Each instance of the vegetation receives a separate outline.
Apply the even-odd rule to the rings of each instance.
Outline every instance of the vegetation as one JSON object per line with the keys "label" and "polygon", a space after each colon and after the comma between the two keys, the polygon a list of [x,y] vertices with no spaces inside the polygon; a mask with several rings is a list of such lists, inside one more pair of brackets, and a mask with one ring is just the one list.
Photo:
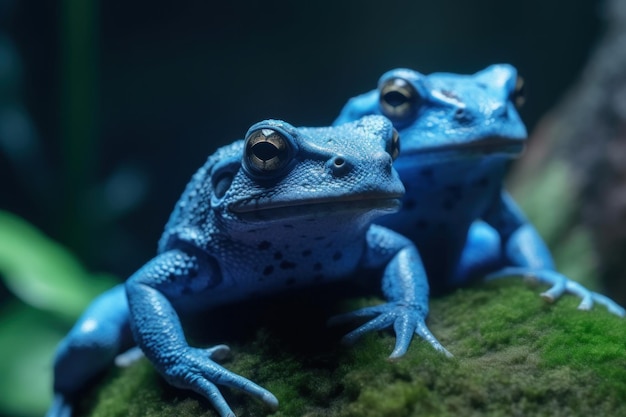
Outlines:
{"label": "vegetation", "polygon": [[[227,367],[270,389],[281,401],[280,409],[272,416],[376,416],[559,416],[626,415],[626,405],[622,400],[626,395],[626,328],[622,320],[597,307],[591,312],[576,311],[577,301],[568,295],[552,306],[541,300],[537,290],[512,279],[461,290],[432,302],[430,326],[441,341],[456,357],[447,359],[416,338],[405,358],[393,362],[386,360],[394,341],[392,334],[371,334],[352,348],[339,347],[339,336],[344,329],[326,329],[309,302],[301,300],[278,301],[261,319],[261,327],[255,332],[249,317],[258,317],[258,311],[239,321],[242,331],[252,330],[250,340],[235,331],[224,331],[231,340],[216,340],[211,343],[228,342],[233,349],[232,359],[226,363]],[[143,359],[129,368],[112,370],[84,401],[84,412],[92,417],[181,415],[186,416],[215,416],[207,401],[192,393],[171,388],[158,376],[147,360]],[[238,415],[263,416],[269,412],[245,394],[222,389]],[[280,315],[282,309],[289,309],[289,315]],[[363,304],[366,300],[358,299],[351,304]]]}

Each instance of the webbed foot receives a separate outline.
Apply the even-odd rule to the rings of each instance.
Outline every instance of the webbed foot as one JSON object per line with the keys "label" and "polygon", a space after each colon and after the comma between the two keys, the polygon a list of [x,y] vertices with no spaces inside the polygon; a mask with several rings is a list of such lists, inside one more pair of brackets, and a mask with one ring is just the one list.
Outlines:
{"label": "webbed foot", "polygon": [[328,325],[336,325],[348,323],[356,319],[373,318],[343,337],[342,342],[348,344],[352,344],[366,333],[385,329],[392,326],[396,335],[396,344],[389,358],[394,359],[402,357],[407,351],[414,333],[418,335],[434,348],[449,357],[454,356],[443,347],[426,326],[425,321],[427,313],[417,306],[410,306],[397,303],[387,303],[365,308],[352,312],[332,317],[329,321]]}
{"label": "webbed foot", "polygon": [[519,275],[526,279],[551,286],[548,290],[541,293],[541,297],[548,302],[554,302],[565,293],[571,294],[581,299],[578,310],[591,310],[596,303],[605,307],[611,313],[620,317],[626,317],[626,310],[606,296],[589,290],[582,285],[569,279],[563,275],[555,271],[549,270],[534,270],[522,267],[507,267],[486,276],[486,280],[491,280],[509,277]]}
{"label": "webbed foot", "polygon": [[180,388],[193,390],[206,398],[217,411],[221,417],[234,417],[235,415],[216,386],[221,385],[241,390],[263,402],[274,412],[278,407],[278,400],[272,393],[251,381],[228,370],[213,361],[222,359],[230,352],[227,345],[219,345],[208,349],[204,349],[188,347],[178,354],[176,358],[171,358],[171,362],[162,370],[162,374],[170,384]]}

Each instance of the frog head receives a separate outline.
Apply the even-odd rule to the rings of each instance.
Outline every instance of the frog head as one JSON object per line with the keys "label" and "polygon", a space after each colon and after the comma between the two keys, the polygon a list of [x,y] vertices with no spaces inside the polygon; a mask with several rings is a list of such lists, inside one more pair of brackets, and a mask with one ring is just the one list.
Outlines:
{"label": "frog head", "polygon": [[246,246],[258,255],[271,244],[282,251],[300,249],[308,254],[314,248],[337,252],[343,245],[362,248],[365,232],[375,218],[399,210],[405,189],[392,162],[399,152],[399,137],[391,122],[383,116],[367,116],[353,122],[334,127],[298,128],[279,120],[266,120],[252,125],[243,139],[218,149],[195,174],[177,203],[159,243],[159,252],[182,245],[198,248],[222,259],[233,251],[235,246]]}
{"label": "frog head", "polygon": [[394,69],[383,74],[379,81],[377,89],[351,99],[345,106],[335,124],[340,124],[367,114],[383,114],[391,120],[402,136],[402,160],[419,155],[419,163],[442,162],[451,159],[464,159],[492,157],[506,159],[516,157],[522,152],[527,135],[526,129],[517,111],[523,102],[523,82],[513,66],[500,64],[491,66],[472,75],[463,75],[448,73],[436,73],[425,75],[411,69]]}
{"label": "frog head", "polygon": [[230,157],[219,160],[210,168],[211,207],[220,223],[232,230],[240,230],[281,223],[293,226],[300,223],[317,224],[342,221],[348,224],[367,224],[374,217],[397,210],[404,188],[392,164],[399,151],[398,133],[387,119],[381,116],[368,116],[353,122],[334,127],[297,128],[281,120],[266,120],[253,125],[247,132],[244,140],[236,143]]}

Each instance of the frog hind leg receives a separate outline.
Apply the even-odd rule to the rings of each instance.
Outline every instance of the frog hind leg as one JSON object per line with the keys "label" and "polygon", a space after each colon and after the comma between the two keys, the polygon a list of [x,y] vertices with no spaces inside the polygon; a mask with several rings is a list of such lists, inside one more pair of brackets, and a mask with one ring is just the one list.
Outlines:
{"label": "frog hind leg", "polygon": [[54,364],[54,399],[46,417],[68,417],[72,415],[73,403],[82,388],[94,377],[112,363],[117,355],[133,345],[133,341],[128,319],[128,308],[124,285],[118,285],[96,298],[86,310],[57,348]]}

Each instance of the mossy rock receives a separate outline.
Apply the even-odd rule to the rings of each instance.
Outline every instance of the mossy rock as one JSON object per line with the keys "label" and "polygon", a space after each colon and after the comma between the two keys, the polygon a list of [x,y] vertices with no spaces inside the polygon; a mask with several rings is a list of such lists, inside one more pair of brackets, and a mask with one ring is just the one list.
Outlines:
{"label": "mossy rock", "polygon": [[[352,347],[340,347],[339,335],[348,329],[326,329],[324,323],[325,317],[315,317],[319,311],[310,312],[316,297],[275,303],[247,314],[236,308],[229,313],[247,316],[246,323],[236,330],[224,324],[217,332],[226,339],[210,343],[229,343],[234,353],[224,366],[253,380],[273,392],[281,402],[279,410],[273,414],[247,395],[225,388],[221,390],[238,416],[339,416],[343,417],[460,416],[553,416],[626,415],[626,323],[598,306],[587,312],[576,310],[578,300],[567,295],[554,304],[547,304],[537,295],[542,289],[530,287],[519,280],[509,279],[460,290],[450,295],[432,300],[429,327],[438,338],[455,356],[449,360],[416,337],[405,357],[394,362],[386,359],[394,344],[392,333],[371,334]],[[81,405],[83,414],[94,417],[136,416],[217,416],[206,400],[195,394],[168,386],[153,369],[147,360],[143,359],[129,368],[112,370],[85,396]],[[371,299],[357,299],[339,308],[348,309],[377,302]],[[249,340],[232,335],[249,332]],[[276,324],[281,316],[286,324]]]}

